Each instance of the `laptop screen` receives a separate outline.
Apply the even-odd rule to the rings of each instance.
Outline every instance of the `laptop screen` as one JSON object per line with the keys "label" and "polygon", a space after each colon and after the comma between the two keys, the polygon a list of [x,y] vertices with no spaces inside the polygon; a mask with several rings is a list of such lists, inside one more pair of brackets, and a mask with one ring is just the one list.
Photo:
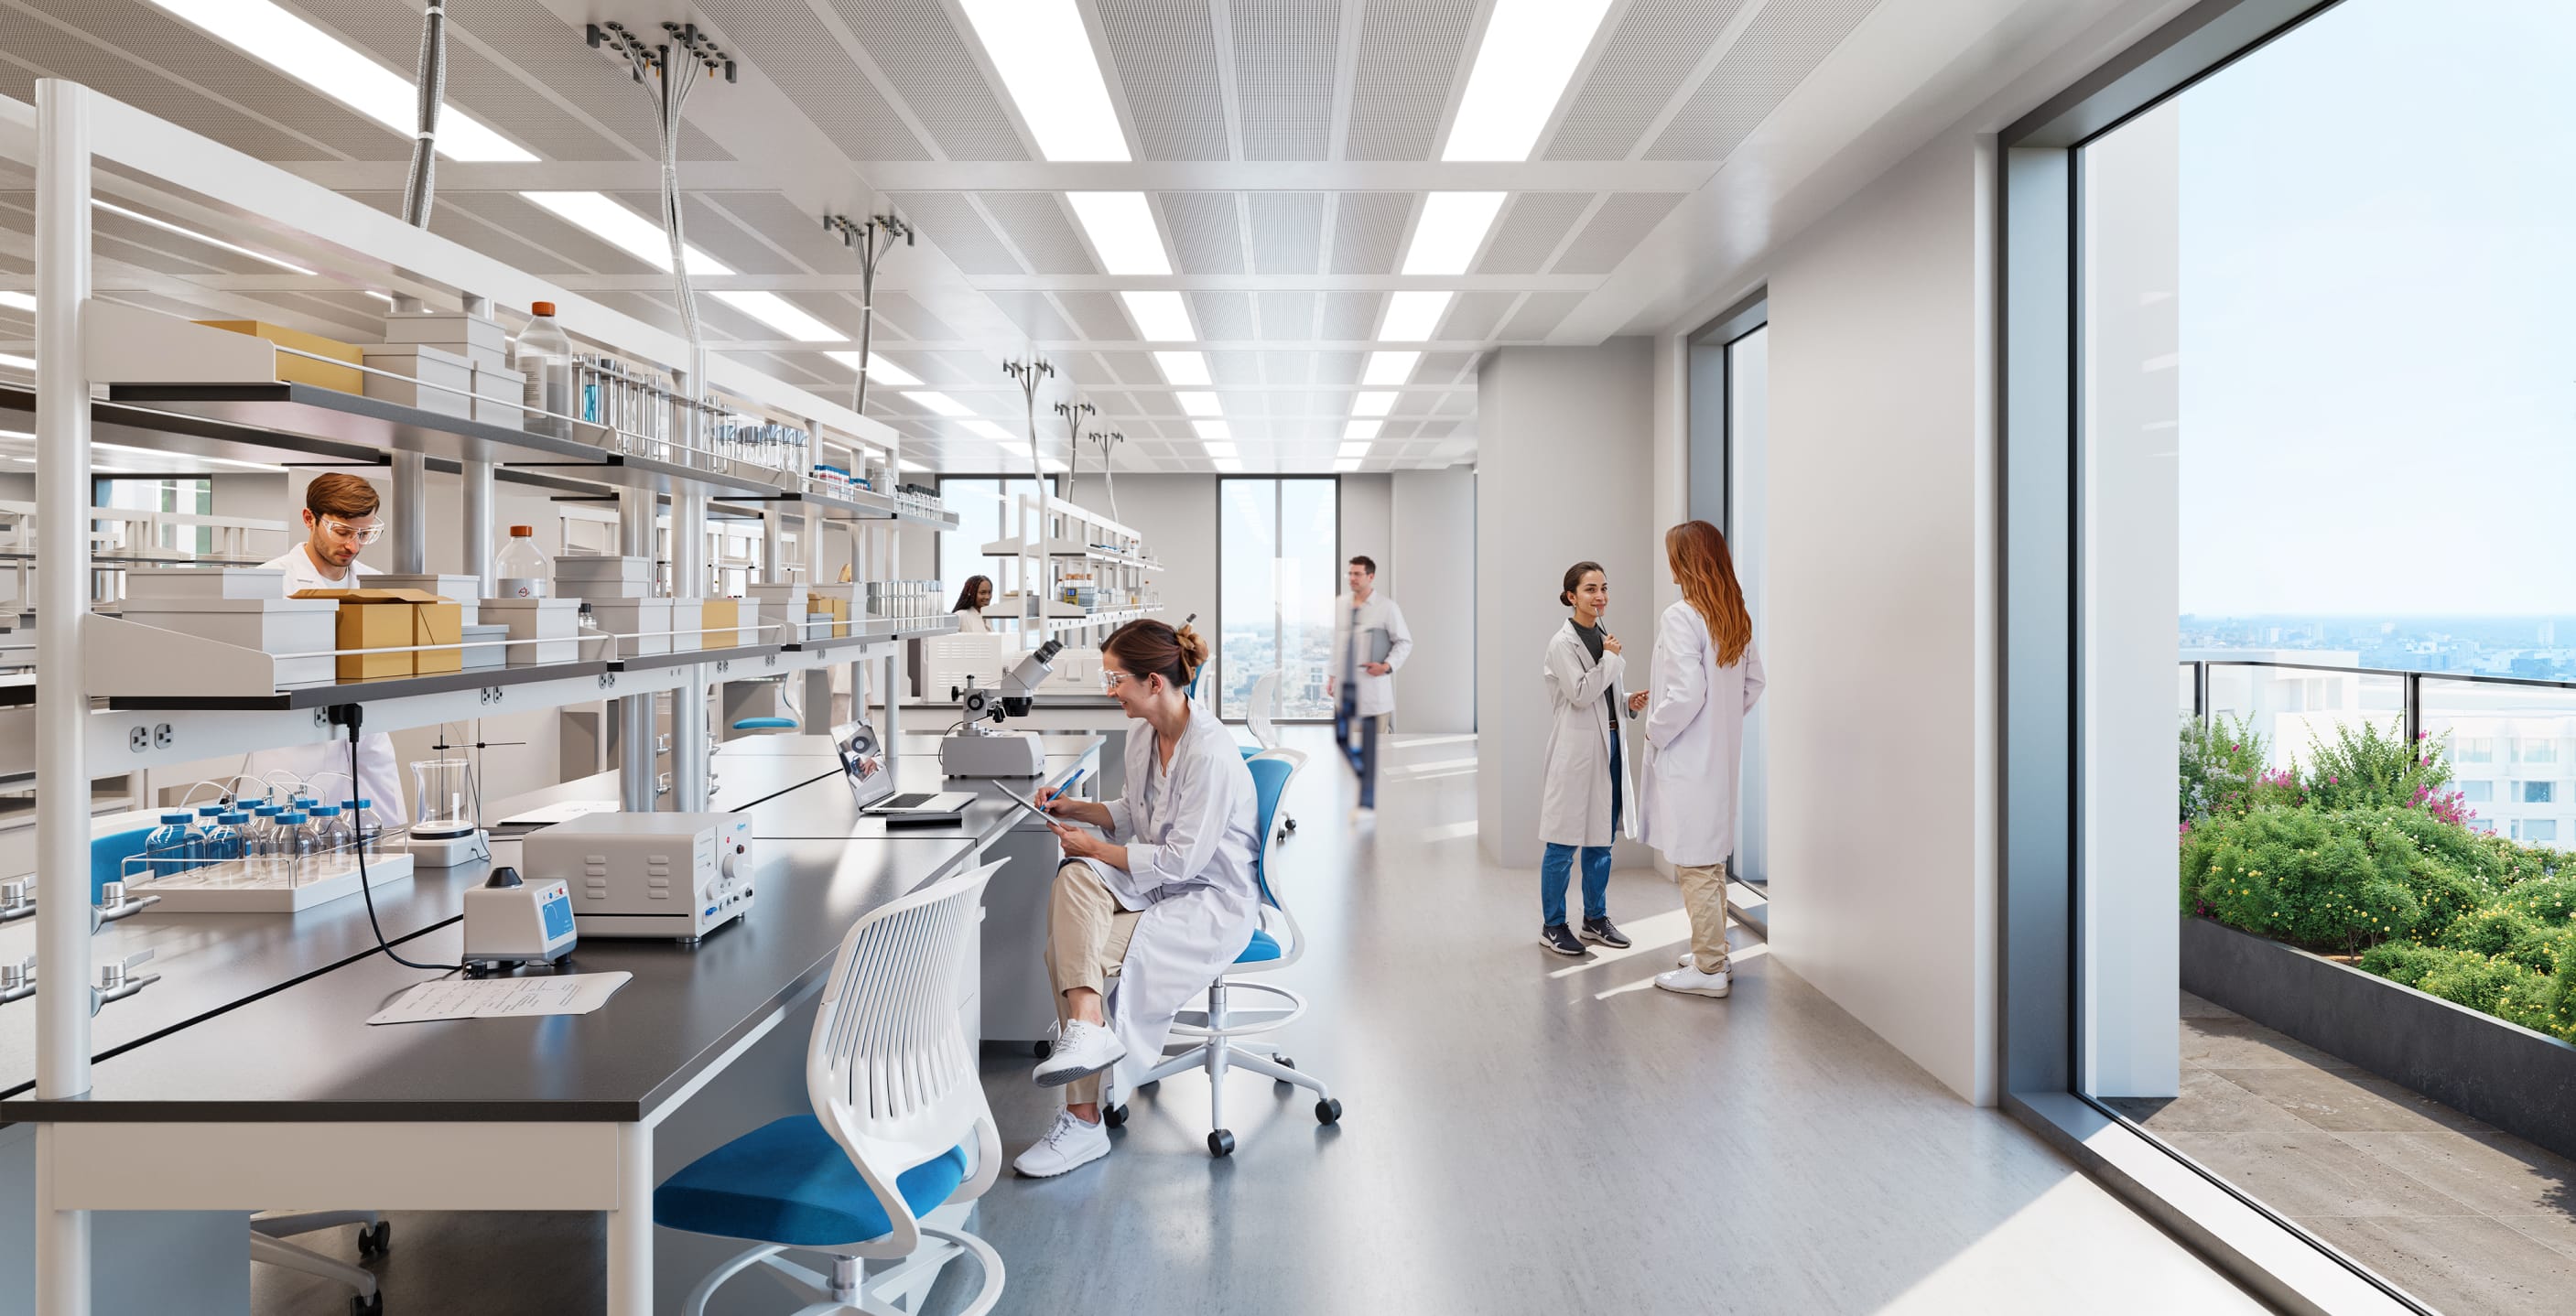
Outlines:
{"label": "laptop screen", "polygon": [[894,773],[882,755],[873,729],[864,722],[848,724],[844,734],[835,735],[836,752],[857,805],[863,809],[881,802],[894,792]]}

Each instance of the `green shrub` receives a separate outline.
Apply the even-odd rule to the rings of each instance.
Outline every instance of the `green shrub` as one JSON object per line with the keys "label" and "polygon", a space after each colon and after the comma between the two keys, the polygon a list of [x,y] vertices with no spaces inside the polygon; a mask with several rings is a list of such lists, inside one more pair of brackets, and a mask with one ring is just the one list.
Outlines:
{"label": "green shrub", "polygon": [[2539,938],[2543,932],[2542,926],[2526,913],[2504,905],[2491,905],[2465,914],[2452,922],[2435,943],[2442,948],[2468,951],[2491,958],[2504,956],[2519,946]]}
{"label": "green shrub", "polygon": [[2368,951],[2358,960],[2361,968],[2450,1001],[2562,1039],[2570,1036],[2570,1026],[2562,1020],[2560,981],[2510,960],[2492,958],[2470,950],[2443,949],[2406,942],[2391,942]]}
{"label": "green shrub", "polygon": [[2436,798],[2452,776],[2443,741],[2421,735],[2411,744],[2395,722],[2384,729],[2376,722],[2337,724],[2332,744],[2312,736],[2306,767],[2300,776],[2311,804],[2326,811],[2389,806],[2423,808]]}
{"label": "green shrub", "polygon": [[[2232,926],[2317,950],[2347,954],[2391,937],[2416,931],[2425,910],[2408,885],[2409,865],[2421,852],[2394,830],[2375,833],[2369,817],[2325,815],[2304,809],[2258,809],[2239,819],[2218,819],[2186,840],[2184,861],[2195,866],[2185,874],[2196,908]],[[2381,833],[2398,843],[2377,853],[2370,842]]]}
{"label": "green shrub", "polygon": [[2240,816],[2256,803],[2252,797],[2265,763],[2264,743],[2247,718],[2231,719],[2222,714],[2205,724],[2197,717],[2184,713],[2180,727],[2179,782],[2180,821],[2186,824],[2215,815]]}

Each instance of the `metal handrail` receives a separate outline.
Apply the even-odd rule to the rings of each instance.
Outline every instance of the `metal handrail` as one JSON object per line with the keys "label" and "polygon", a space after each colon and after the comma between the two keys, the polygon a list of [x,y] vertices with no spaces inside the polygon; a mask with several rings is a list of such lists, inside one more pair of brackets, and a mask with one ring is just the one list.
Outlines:
{"label": "metal handrail", "polygon": [[2400,688],[2399,714],[2402,734],[2408,744],[2420,738],[2424,732],[2423,683],[2428,681],[2549,689],[2576,690],[2576,681],[2550,679],[2288,662],[2260,659],[2178,659],[2178,666],[2193,672],[2193,719],[2206,726],[2212,712],[2209,691],[2209,671],[2218,667],[2268,668],[2396,679]]}

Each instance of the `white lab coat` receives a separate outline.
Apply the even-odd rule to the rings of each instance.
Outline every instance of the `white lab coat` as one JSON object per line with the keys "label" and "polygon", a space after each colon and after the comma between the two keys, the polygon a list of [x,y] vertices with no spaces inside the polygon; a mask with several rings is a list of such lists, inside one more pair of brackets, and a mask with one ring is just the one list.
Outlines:
{"label": "white lab coat", "polygon": [[1749,640],[1734,664],[1718,666],[1716,646],[1701,614],[1686,601],[1676,601],[1663,612],[1652,662],[1649,704],[1644,729],[1649,748],[1639,811],[1641,837],[1677,866],[1703,867],[1725,861],[1734,850],[1744,719],[1765,689],[1765,674],[1756,648]]}
{"label": "white lab coat", "polygon": [[1232,735],[1203,707],[1196,707],[1167,771],[1159,763],[1152,728],[1137,723],[1126,738],[1124,798],[1109,803],[1111,840],[1127,844],[1132,871],[1086,859],[1125,910],[1142,912],[1107,1000],[1109,1023],[1128,1051],[1113,1080],[1120,1090],[1131,1090],[1160,1059],[1175,1014],[1234,961],[1252,939],[1261,901],[1252,863],[1260,835],[1255,784]]}
{"label": "white lab coat", "polygon": [[1391,670],[1386,676],[1374,675],[1357,670],[1371,660],[1370,646],[1363,645],[1352,661],[1353,609],[1345,600],[1336,600],[1334,646],[1327,678],[1339,683],[1347,670],[1355,674],[1356,714],[1364,718],[1395,712],[1393,669],[1401,669],[1414,646],[1402,614],[1394,601],[1382,592],[1375,592],[1367,602],[1357,606],[1357,629],[1362,635],[1371,630],[1385,630],[1390,641],[1386,661]]}
{"label": "white lab coat", "polygon": [[954,615],[958,625],[958,632],[962,634],[988,634],[990,629],[984,616],[980,610],[970,607],[957,610]]}
{"label": "white lab coat", "polygon": [[[408,826],[409,817],[404,786],[392,741],[385,733],[362,735],[358,748],[358,789],[350,789],[349,751],[345,740],[254,752],[245,756],[243,774],[267,781],[272,774],[288,774],[307,783],[319,802],[335,804],[352,797],[367,798],[387,829]],[[282,593],[290,596],[303,590],[352,588],[356,582],[350,577],[324,577],[300,542],[260,567],[286,572]],[[354,576],[380,574],[362,563],[352,563]]]}
{"label": "white lab coat", "polygon": [[1620,765],[1622,798],[1628,804],[1614,829],[1610,778],[1611,728],[1603,707],[1605,690],[1615,698],[1624,714],[1623,655],[1606,651],[1597,665],[1570,618],[1549,638],[1542,675],[1550,698],[1553,722],[1544,755],[1538,838],[1545,843],[1598,847],[1613,845],[1618,832],[1636,836],[1637,808],[1630,767],[1633,756],[1623,750]]}

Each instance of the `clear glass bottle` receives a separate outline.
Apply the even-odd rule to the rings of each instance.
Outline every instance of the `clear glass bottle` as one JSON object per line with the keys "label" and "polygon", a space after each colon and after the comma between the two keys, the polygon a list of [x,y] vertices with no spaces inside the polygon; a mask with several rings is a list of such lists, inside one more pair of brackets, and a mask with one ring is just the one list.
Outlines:
{"label": "clear glass bottle", "polygon": [[290,811],[279,815],[270,865],[271,875],[285,877],[291,885],[300,885],[308,875],[308,864],[314,852],[314,839],[306,814],[300,811]]}
{"label": "clear glass bottle", "polygon": [[309,829],[312,833],[315,853],[333,856],[343,855],[352,848],[353,837],[345,821],[342,807],[338,805],[316,805],[310,812]]}
{"label": "clear glass bottle", "polygon": [[202,858],[206,865],[223,865],[227,876],[236,879],[241,876],[240,862],[244,857],[242,845],[241,828],[249,816],[239,812],[226,812],[218,815],[203,842]]}
{"label": "clear glass bottle", "polygon": [[196,866],[197,834],[192,826],[195,814],[185,811],[173,811],[160,814],[160,825],[147,835],[143,851],[150,877],[167,877]]}
{"label": "clear glass bottle", "polygon": [[378,853],[384,829],[381,817],[375,812],[371,798],[344,800],[342,804],[352,838],[359,849],[372,858]]}
{"label": "clear glass bottle", "polygon": [[255,875],[264,872],[273,854],[275,820],[283,811],[277,804],[263,803],[253,808],[250,822],[243,833],[242,844],[246,870]]}
{"label": "clear glass bottle", "polygon": [[512,368],[525,373],[524,404],[527,409],[523,427],[529,432],[571,438],[570,417],[576,401],[573,395],[573,352],[571,342],[554,318],[556,308],[553,302],[534,302],[531,308],[534,318],[513,343]]}
{"label": "clear glass bottle", "polygon": [[533,525],[512,525],[509,530],[509,538],[494,559],[495,597],[510,599],[541,599],[546,597],[551,570],[548,558],[535,546]]}

